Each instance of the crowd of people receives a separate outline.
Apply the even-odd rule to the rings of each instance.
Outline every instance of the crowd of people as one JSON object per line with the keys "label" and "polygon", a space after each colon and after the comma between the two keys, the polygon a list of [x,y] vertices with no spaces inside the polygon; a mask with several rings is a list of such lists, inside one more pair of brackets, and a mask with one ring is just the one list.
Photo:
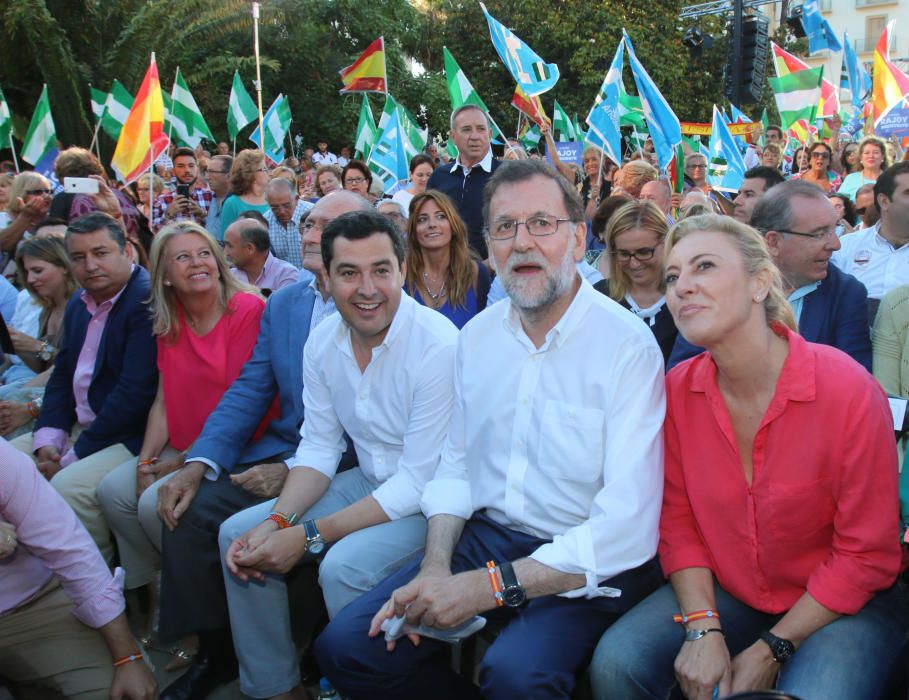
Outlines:
{"label": "crowd of people", "polygon": [[[495,158],[486,114],[470,104],[452,112],[449,133],[458,157],[444,160],[434,146],[412,158],[409,182],[387,195],[367,164],[326,143],[276,164],[256,150],[174,148],[128,187],[110,181],[95,154],[76,146],[59,153],[54,176],[94,178],[98,194],[65,194],[36,172],[0,174],[0,312],[8,329],[0,388],[0,625],[0,680],[21,687],[47,685],[69,697],[200,699],[236,678],[249,698],[305,698],[304,684],[325,677],[344,698],[569,698],[585,674],[596,699],[721,698],[734,692],[776,688],[802,700],[893,698],[904,678],[909,644],[909,476],[900,474],[902,418],[895,418],[887,397],[909,397],[909,164],[876,137],[811,142],[787,162],[782,130],[774,126],[744,152],[749,168],[737,194],[712,189],[703,152],[686,155],[682,193],[660,175],[650,143],[617,165],[588,148],[580,166],[527,154],[511,143]],[[183,675],[159,690],[142,654],[162,643]],[[484,656],[452,666],[451,644],[478,633],[488,642]]]}

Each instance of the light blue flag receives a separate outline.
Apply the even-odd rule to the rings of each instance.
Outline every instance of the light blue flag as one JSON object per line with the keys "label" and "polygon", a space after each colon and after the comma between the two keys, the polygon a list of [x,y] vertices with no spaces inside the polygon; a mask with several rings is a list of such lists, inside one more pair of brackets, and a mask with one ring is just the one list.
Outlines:
{"label": "light blue flag", "polygon": [[844,48],[843,60],[846,76],[841,86],[849,89],[851,93],[851,103],[857,109],[861,109],[865,99],[872,89],[872,78],[865,68],[864,64],[858,59],[853,46],[849,40],[848,33],[844,32],[843,44]]}
{"label": "light blue flag", "polygon": [[[275,163],[281,163],[284,159],[283,139],[279,144],[273,144],[271,138],[267,138],[268,142],[264,151],[265,155]],[[278,118],[278,110],[282,109],[283,95],[279,95],[266,113],[263,118],[263,122],[268,130],[268,125]],[[263,148],[258,124],[248,139],[254,143],[261,149]]]}
{"label": "light blue flag", "polygon": [[721,111],[714,106],[712,127],[709,147],[707,181],[710,186],[719,191],[737,192],[743,183],[745,170],[744,161],[735,141],[722,117]]}
{"label": "light blue flag", "polygon": [[809,55],[825,50],[836,52],[842,51],[843,48],[827,20],[822,17],[817,0],[805,0],[802,6],[802,23],[809,42]]}
{"label": "light blue flag", "polygon": [[629,59],[638,94],[641,99],[645,117],[661,169],[666,170],[674,157],[676,145],[681,142],[682,135],[679,120],[636,56],[627,32],[623,28],[623,38],[628,49]]}
{"label": "light blue flag", "polygon": [[543,93],[553,88],[559,78],[559,70],[556,64],[545,63],[543,59],[508,29],[489,14],[484,4],[479,3],[488,23],[491,40],[498,54],[515,80],[526,94],[532,97]]}
{"label": "light blue flag", "polygon": [[[746,115],[736,106],[734,104],[730,103],[731,120],[727,120],[727,124],[734,123],[752,123],[752,120]],[[741,136],[735,136],[735,140],[741,151],[746,150],[748,146],[747,142]]]}
{"label": "light blue flag", "polygon": [[586,139],[602,149],[605,155],[616,164],[621,164],[621,141],[619,103],[619,98],[622,88],[623,44],[620,40],[612,63],[597,94],[595,103],[587,117],[586,122],[590,128]]}
{"label": "light blue flag", "polygon": [[372,150],[368,164],[371,171],[382,180],[387,194],[393,193],[401,183],[407,181],[409,177],[409,161],[407,156],[405,140],[407,136],[402,127],[399,110],[395,109],[391,114],[382,133]]}

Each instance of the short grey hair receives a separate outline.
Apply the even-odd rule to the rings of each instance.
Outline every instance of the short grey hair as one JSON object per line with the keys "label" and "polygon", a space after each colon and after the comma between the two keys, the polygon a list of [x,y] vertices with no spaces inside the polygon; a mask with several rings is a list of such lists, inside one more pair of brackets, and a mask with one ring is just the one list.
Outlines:
{"label": "short grey hair", "polygon": [[521,183],[538,176],[553,180],[560,190],[568,217],[573,222],[584,222],[584,207],[580,196],[575,188],[549,164],[542,160],[524,159],[511,161],[504,161],[496,170],[488,182],[484,191],[483,218],[487,225],[490,223],[490,203],[498,188],[504,185]]}
{"label": "short grey hair", "polygon": [[456,119],[460,114],[469,110],[477,110],[486,117],[488,122],[488,117],[484,111],[478,106],[474,104],[466,104],[459,107],[452,112],[450,116],[450,131],[454,131],[454,124]]}
{"label": "short grey hair", "polygon": [[255,219],[238,219],[233,225],[237,226],[241,240],[252,245],[259,252],[266,252],[270,250],[270,240],[268,228]]}
{"label": "short grey hair", "polygon": [[788,230],[791,224],[792,206],[792,200],[796,197],[827,201],[826,195],[822,190],[812,183],[799,179],[780,183],[770,188],[758,202],[752,213],[750,225],[764,235],[769,231],[777,231],[782,232]]}
{"label": "short grey hair", "polygon": [[271,194],[285,193],[289,194],[293,197],[297,195],[295,186],[287,179],[279,177],[271,180],[269,182],[266,186],[265,191],[266,198]]}

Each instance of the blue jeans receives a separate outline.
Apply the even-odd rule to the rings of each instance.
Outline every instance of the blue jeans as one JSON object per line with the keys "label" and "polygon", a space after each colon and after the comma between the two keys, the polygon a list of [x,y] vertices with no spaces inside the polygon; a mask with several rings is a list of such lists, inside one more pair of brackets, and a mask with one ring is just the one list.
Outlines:
{"label": "blue jeans", "polygon": [[[901,654],[906,639],[909,614],[906,592],[897,584],[874,596],[857,615],[841,617],[812,634],[781,669],[777,689],[805,700],[868,700],[880,697]],[[671,584],[666,584],[629,612],[606,632],[598,644],[590,670],[594,699],[665,700],[670,697],[676,682],[673,665],[683,643],[683,633],[671,617],[680,609]],[[762,613],[738,601],[716,584],[716,601],[730,654],[735,656],[757,640],[760,632],[773,626],[781,616]]]}

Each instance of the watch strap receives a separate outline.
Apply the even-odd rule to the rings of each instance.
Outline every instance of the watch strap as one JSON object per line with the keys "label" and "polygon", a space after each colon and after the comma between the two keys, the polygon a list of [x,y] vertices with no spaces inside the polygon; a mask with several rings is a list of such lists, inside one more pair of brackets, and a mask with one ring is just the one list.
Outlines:
{"label": "watch strap", "polygon": [[506,589],[510,587],[518,586],[520,585],[515,574],[513,566],[510,562],[501,562],[498,566],[502,578],[503,588]]}
{"label": "watch strap", "polygon": [[789,660],[796,649],[791,641],[778,637],[768,630],[763,630],[760,634],[760,638],[769,646],[772,654],[775,661],[782,664]]}
{"label": "watch strap", "polygon": [[310,519],[303,522],[304,531],[306,536],[307,541],[311,541],[317,539],[321,537],[317,526],[314,519]]}

